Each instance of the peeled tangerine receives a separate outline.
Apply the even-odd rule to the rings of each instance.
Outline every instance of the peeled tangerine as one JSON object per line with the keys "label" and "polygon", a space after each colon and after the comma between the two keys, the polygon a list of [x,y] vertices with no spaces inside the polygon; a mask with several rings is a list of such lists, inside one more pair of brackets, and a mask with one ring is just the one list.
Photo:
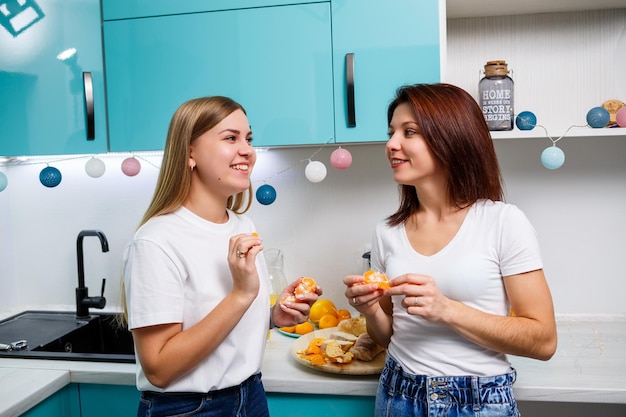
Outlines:
{"label": "peeled tangerine", "polygon": [[377,272],[373,270],[369,270],[364,273],[365,284],[377,284],[379,289],[385,290],[390,288],[387,275],[384,273]]}
{"label": "peeled tangerine", "polygon": [[281,299],[281,304],[288,302],[297,302],[296,295],[311,293],[316,291],[317,286],[316,282],[313,278],[307,277],[301,277],[301,280],[294,290],[294,294],[285,297]]}

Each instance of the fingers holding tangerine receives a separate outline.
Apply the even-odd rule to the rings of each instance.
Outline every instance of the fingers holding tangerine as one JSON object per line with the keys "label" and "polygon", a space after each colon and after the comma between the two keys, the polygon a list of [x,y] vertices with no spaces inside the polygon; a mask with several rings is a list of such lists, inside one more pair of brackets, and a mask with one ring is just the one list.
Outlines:
{"label": "fingers holding tangerine", "polygon": [[363,276],[366,284],[376,284],[380,290],[384,290],[389,289],[390,285],[386,274],[372,270],[367,270]]}

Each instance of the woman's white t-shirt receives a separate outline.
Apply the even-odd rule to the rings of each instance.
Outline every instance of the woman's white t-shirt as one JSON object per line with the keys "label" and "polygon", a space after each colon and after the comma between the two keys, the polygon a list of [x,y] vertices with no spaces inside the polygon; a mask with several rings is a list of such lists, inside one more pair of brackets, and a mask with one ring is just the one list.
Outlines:
{"label": "woman's white t-shirt", "polygon": [[[182,323],[183,330],[192,327],[205,317],[232,290],[232,278],[227,259],[230,238],[235,235],[257,231],[251,220],[228,210],[228,222],[221,224],[212,223],[201,218],[182,206],[173,213],[152,218],[139,229],[124,253],[124,276],[130,329],[169,323]],[[259,294],[234,329],[216,349],[195,368],[164,389],[157,388],[149,383],[137,359],[137,389],[164,392],[206,392],[236,386],[254,374],[260,372],[269,322],[269,277],[262,253],[257,256],[256,264],[260,282]]]}
{"label": "woman's white t-shirt", "polygon": [[[443,249],[431,256],[425,256],[415,251],[409,242],[404,226],[389,227],[383,221],[377,225],[372,247],[372,268],[387,273],[390,279],[408,273],[414,273],[431,276],[445,296],[487,313],[504,316],[510,312],[502,277],[542,269],[542,263],[536,232],[522,211],[513,205],[485,200],[480,200],[471,207],[456,235]],[[402,365],[404,370],[412,374],[434,376],[462,376],[466,375],[487,376],[500,375],[510,371],[511,367],[505,355],[478,345],[459,335],[444,325],[429,322],[422,318],[408,313],[400,304],[404,296],[393,296],[393,334],[387,351]]]}

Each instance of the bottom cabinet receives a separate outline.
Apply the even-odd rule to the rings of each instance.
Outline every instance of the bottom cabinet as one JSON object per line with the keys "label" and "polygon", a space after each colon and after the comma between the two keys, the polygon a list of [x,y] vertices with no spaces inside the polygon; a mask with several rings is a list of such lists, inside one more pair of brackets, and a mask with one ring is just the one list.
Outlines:
{"label": "bottom cabinet", "polygon": [[140,393],[135,386],[121,385],[89,384],[78,384],[79,389],[81,417],[100,417],[123,416],[136,416],[139,403]]}
{"label": "bottom cabinet", "polygon": [[23,414],[21,415],[24,417],[81,417],[79,402],[78,385],[72,384],[63,388]]}

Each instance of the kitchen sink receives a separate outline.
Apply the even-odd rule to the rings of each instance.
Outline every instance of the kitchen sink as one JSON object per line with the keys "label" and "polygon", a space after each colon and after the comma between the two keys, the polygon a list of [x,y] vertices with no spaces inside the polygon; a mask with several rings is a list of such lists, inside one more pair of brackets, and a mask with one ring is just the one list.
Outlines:
{"label": "kitchen sink", "polygon": [[0,343],[6,348],[0,351],[0,357],[65,360],[131,363],[135,362],[133,339],[130,331],[120,327],[116,320],[117,313],[96,313],[87,318],[76,318],[75,312],[33,311],[26,311],[0,321]]}

